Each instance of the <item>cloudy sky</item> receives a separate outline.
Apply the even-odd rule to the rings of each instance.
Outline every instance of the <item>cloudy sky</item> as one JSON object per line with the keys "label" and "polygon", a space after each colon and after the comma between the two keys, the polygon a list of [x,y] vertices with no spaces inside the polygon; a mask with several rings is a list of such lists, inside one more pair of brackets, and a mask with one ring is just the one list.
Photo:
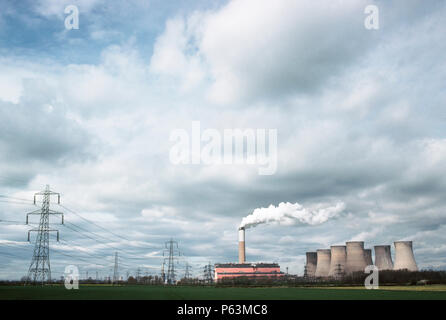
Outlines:
{"label": "cloudy sky", "polygon": [[[68,263],[78,265],[81,271],[109,275],[115,250],[119,252],[122,274],[140,269],[153,274],[160,272],[164,242],[173,237],[182,253],[179,269],[188,260],[197,276],[206,262],[228,262],[237,260],[237,227],[254,209],[289,201],[307,207],[343,202],[346,209],[323,223],[312,225],[291,222],[264,224],[246,231],[248,261],[276,261],[293,273],[303,274],[304,253],[350,240],[365,240],[366,248],[399,240],[413,240],[416,260],[421,268],[446,268],[446,89],[446,3],[442,1],[293,1],[227,0],[223,1],[101,0],[46,0],[13,2],[0,0],[0,221],[0,278],[18,278],[25,275],[31,259],[34,235],[27,243],[26,213],[36,209],[29,200],[47,184],[62,195],[62,206],[53,205],[52,209],[66,212],[67,225],[61,226],[57,217],[51,218],[64,241],[51,241],[53,277],[59,277]],[[173,144],[169,137],[175,128],[191,131],[193,121],[199,121],[202,129],[277,129],[277,171],[271,175],[259,175],[257,164],[173,164],[168,157]],[[379,7],[379,29],[366,30],[364,8],[371,3]],[[66,30],[64,8],[72,3],[79,8],[79,29]]]}

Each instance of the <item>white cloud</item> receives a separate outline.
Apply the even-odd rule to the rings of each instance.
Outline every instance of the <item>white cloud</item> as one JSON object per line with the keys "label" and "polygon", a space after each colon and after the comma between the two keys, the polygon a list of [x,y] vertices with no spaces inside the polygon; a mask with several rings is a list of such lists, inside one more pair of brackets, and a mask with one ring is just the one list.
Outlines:
{"label": "white cloud", "polygon": [[[33,154],[52,141],[55,125],[62,123],[69,143],[82,131],[89,139],[78,141],[85,156],[80,159],[48,157],[33,164],[27,155],[13,161],[9,152],[2,153],[0,183],[18,197],[30,198],[48,182],[63,194],[62,203],[111,230],[132,239],[131,243],[117,241],[116,245],[128,246],[151,257],[158,256],[165,240],[175,236],[194,259],[217,259],[222,262],[237,258],[237,226],[242,218],[257,208],[280,202],[299,202],[306,206],[314,203],[344,201],[348,214],[318,226],[298,228],[286,225],[260,227],[248,235],[248,253],[262,259],[286,261],[291,273],[302,272],[303,253],[351,239],[366,240],[366,246],[375,243],[388,243],[401,238],[413,239],[417,260],[422,265],[428,261],[445,264],[441,246],[431,246],[443,242],[446,206],[444,201],[446,146],[444,138],[443,81],[445,69],[443,43],[444,34],[442,14],[424,17],[413,13],[410,25],[395,20],[392,27],[378,32],[371,44],[364,36],[362,2],[347,2],[340,8],[339,2],[251,1],[235,0],[218,9],[170,18],[154,44],[154,52],[150,62],[144,45],[123,30],[130,40],[123,44],[106,47],[92,54],[91,62],[68,64],[35,56],[25,59],[11,55],[0,60],[0,98],[5,107],[2,143],[14,151],[23,150]],[[199,119],[206,128],[278,128],[278,173],[270,177],[261,177],[245,166],[172,166],[168,160],[170,130],[178,128],[190,129],[191,121]],[[0,226],[5,239],[23,239],[26,226]],[[100,40],[112,35],[95,26],[83,41]],[[23,206],[13,204],[3,207],[11,220],[24,214]],[[59,12],[55,1],[42,8],[48,17]],[[38,139],[30,128],[50,128],[51,132]],[[108,254],[113,250],[96,243],[92,248]],[[13,179],[26,181],[14,187]],[[21,141],[35,141],[19,148]],[[63,230],[63,237],[71,237],[70,231]],[[211,102],[230,102],[217,107]]]}
{"label": "white cloud", "polygon": [[265,97],[298,92],[310,92],[318,88],[329,79],[365,53],[367,35],[362,28],[362,14],[363,2],[353,1],[300,2],[292,1],[244,1],[234,0],[219,10],[194,15],[187,19],[177,18],[168,22],[165,31],[158,39],[152,59],[152,69],[170,75],[174,74],[186,81],[188,70],[200,71],[205,68],[209,77],[213,79],[209,94],[212,100],[222,103],[232,102],[240,98]]}

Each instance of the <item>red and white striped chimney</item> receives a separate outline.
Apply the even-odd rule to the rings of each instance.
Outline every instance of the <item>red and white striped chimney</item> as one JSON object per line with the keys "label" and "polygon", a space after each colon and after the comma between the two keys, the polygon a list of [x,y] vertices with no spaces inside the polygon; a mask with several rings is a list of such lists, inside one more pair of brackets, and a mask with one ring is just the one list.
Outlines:
{"label": "red and white striped chimney", "polygon": [[245,253],[245,229],[246,228],[242,227],[240,228],[239,229],[239,263],[241,264],[245,263],[246,258]]}

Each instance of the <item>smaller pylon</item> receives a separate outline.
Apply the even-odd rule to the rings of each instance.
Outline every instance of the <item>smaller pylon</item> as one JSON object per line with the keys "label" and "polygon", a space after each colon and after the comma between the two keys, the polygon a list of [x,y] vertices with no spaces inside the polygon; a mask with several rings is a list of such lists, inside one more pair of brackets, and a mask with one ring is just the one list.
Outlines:
{"label": "smaller pylon", "polygon": [[209,264],[204,267],[204,277],[205,283],[210,284],[212,284],[214,281],[214,268],[209,261]]}
{"label": "smaller pylon", "polygon": [[113,280],[113,284],[117,283],[119,279],[118,268],[118,252],[115,252],[115,258],[114,267]]}
{"label": "smaller pylon", "polygon": [[186,262],[185,273],[184,277],[187,281],[188,280],[191,278],[191,274],[190,270],[191,268],[190,264]]}

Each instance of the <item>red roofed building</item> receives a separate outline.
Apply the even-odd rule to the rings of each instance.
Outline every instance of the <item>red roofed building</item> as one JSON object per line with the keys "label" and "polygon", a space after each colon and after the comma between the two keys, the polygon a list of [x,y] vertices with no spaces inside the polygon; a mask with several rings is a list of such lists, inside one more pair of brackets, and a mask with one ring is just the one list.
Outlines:
{"label": "red roofed building", "polygon": [[218,281],[224,278],[251,277],[250,278],[256,277],[255,278],[259,277],[276,278],[284,276],[284,273],[280,271],[280,266],[276,263],[245,263],[241,264],[229,263],[220,263],[215,265],[215,281]]}

